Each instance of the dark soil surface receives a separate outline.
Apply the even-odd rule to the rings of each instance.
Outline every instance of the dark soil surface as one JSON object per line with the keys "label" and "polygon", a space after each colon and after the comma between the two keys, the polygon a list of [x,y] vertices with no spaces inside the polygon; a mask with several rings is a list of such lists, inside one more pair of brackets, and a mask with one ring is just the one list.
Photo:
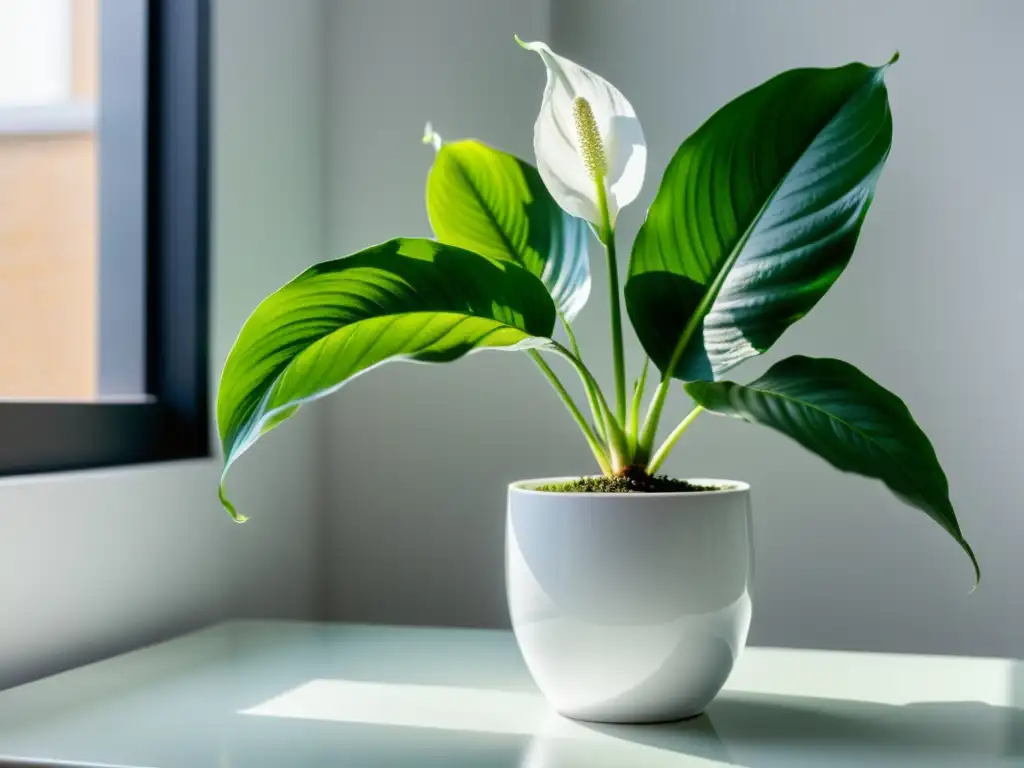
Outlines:
{"label": "dark soil surface", "polygon": [[628,470],[623,474],[610,477],[590,477],[559,483],[537,486],[535,490],[548,492],[585,493],[662,493],[695,492],[721,490],[719,487],[698,485],[665,476],[649,476],[642,472]]}

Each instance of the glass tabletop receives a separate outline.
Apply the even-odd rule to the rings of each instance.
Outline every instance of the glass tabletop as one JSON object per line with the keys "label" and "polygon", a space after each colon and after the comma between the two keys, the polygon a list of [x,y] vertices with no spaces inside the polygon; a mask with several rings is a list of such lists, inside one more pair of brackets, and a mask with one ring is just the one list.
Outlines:
{"label": "glass tabletop", "polygon": [[570,721],[552,712],[530,679],[510,633],[502,631],[279,622],[230,622],[152,647],[0,693],[0,764],[111,766],[123,768],[212,768],[282,766],[453,766],[511,768],[693,766],[743,766],[750,768],[845,766],[1024,766],[1024,664],[1009,660],[752,648],[745,650],[729,683],[704,714],[686,722],[652,726],[617,726]]}

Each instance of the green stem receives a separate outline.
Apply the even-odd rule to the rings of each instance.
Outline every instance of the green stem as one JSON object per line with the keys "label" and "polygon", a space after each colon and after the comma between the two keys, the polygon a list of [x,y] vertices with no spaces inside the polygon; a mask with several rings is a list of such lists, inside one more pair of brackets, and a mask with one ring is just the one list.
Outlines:
{"label": "green stem", "polygon": [[640,376],[635,385],[627,422],[626,427],[626,433],[631,449],[634,454],[639,443],[639,412],[646,386],[646,381],[650,362],[649,358],[645,358]]}
{"label": "green stem", "polygon": [[[608,442],[608,431],[604,412],[600,406],[593,381],[585,375],[582,379],[589,406],[593,417],[598,436],[603,441]],[[584,365],[583,358],[574,333],[568,320],[560,311],[559,316],[561,320],[574,355],[579,362]]]}
{"label": "green stem", "polygon": [[647,472],[651,475],[655,474],[669,454],[681,436],[697,417],[704,410],[702,406],[697,406],[688,414],[678,426],[674,429],[654,454],[647,467]]}
{"label": "green stem", "polygon": [[636,460],[638,464],[645,465],[651,453],[659,424],[661,415],[671,382],[670,378],[663,378],[660,382],[648,409],[645,419],[642,433],[638,443]]}
{"label": "green stem", "polygon": [[602,218],[601,239],[606,248],[609,288],[616,403],[616,415],[620,427],[626,423],[626,383],[620,299],[619,277],[617,263],[614,229],[610,221],[605,186],[603,178],[598,178],[597,183],[598,202]]}
{"label": "green stem", "polygon": [[608,428],[608,435],[607,444],[609,448],[612,474],[618,473],[633,463],[633,452],[630,448],[628,438],[619,423],[611,412],[607,403],[602,396],[600,405],[604,408],[606,424]]}
{"label": "green stem", "polygon": [[650,454],[656,434],[663,406],[668,393],[669,384],[684,353],[718,295],[729,273],[753,232],[754,226],[773,199],[781,186],[781,181],[762,205],[760,210],[730,253],[701,299],[700,303],[689,319],[678,339],[648,412],[643,433],[638,450],[640,457],[637,463],[642,463]]}
{"label": "green stem", "polygon": [[600,467],[605,474],[610,474],[611,471],[608,458],[600,442],[562,383],[554,372],[542,357],[536,350],[529,350],[530,355],[561,398],[586,439]]}
{"label": "green stem", "polygon": [[608,449],[608,456],[611,466],[611,472],[605,473],[610,475],[624,469],[630,462],[631,457],[626,436],[621,427],[616,421],[610,409],[602,391],[596,380],[584,364],[568,350],[557,342],[551,341],[552,348],[560,354],[572,364],[583,381],[585,386],[589,383],[593,390],[598,403],[598,407],[604,417],[607,433],[605,443]]}

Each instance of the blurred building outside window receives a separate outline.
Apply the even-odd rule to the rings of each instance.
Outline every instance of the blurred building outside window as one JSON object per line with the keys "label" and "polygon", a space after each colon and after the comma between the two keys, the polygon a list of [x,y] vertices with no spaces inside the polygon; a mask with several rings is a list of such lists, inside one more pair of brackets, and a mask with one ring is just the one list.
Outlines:
{"label": "blurred building outside window", "polygon": [[97,139],[99,93],[99,0],[0,0],[0,399],[93,400],[98,394],[98,196]]}

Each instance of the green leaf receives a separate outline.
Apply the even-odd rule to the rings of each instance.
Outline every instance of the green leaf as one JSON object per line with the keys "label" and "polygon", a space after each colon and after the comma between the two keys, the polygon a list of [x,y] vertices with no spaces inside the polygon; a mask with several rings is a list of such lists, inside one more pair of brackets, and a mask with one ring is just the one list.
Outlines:
{"label": "green leaf", "polygon": [[225,460],[221,483],[221,500],[236,519],[241,519],[224,495],[223,481],[229,467],[256,440],[294,414],[298,407],[332,392],[357,375],[389,360],[448,362],[483,348],[524,349],[547,344],[557,318],[552,300],[540,280],[518,266],[425,239],[395,239],[350,256],[313,266],[263,301],[246,322],[226,362],[217,398],[217,419]]}
{"label": "green leaf", "polygon": [[463,140],[441,145],[428,177],[426,195],[428,215],[437,239],[500,260],[514,261],[542,280],[566,320],[572,320],[585,305],[590,289],[586,223],[562,211],[549,194],[536,168],[520,159],[474,140]]}
{"label": "green leaf", "polygon": [[853,64],[837,69],[804,69],[785,72],[727,104],[682,144],[668,167],[633,248],[625,295],[629,314],[643,346],[663,374],[686,380],[713,380],[743,360],[766,351],[791,324],[808,313],[840,275],[850,259],[891,143],[892,125],[882,68]]}
{"label": "green leaf", "polygon": [[840,470],[882,480],[899,498],[929,515],[961,545],[971,559],[978,580],[981,576],[976,557],[962,534],[949,498],[948,483],[931,443],[913,419],[905,403],[850,364],[837,360],[795,356],[777,363],[765,375],[750,384],[691,382],[684,387],[697,404],[712,412],[767,426],[792,438]]}

